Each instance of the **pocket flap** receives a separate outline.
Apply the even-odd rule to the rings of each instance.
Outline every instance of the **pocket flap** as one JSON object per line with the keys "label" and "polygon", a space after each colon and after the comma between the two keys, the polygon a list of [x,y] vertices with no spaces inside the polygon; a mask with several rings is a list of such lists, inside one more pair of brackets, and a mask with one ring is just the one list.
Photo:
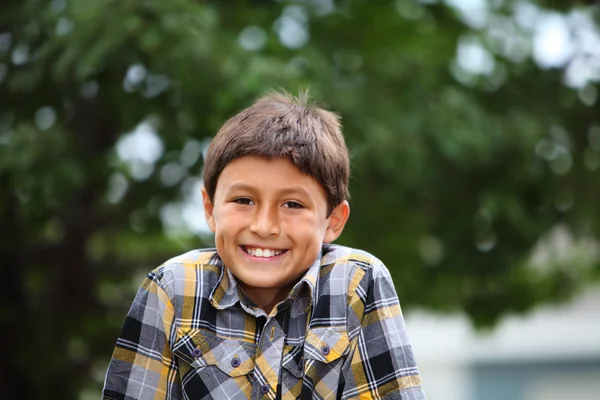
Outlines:
{"label": "pocket flap", "polygon": [[237,376],[246,375],[254,369],[254,362],[256,351],[256,346],[239,340],[230,340],[219,337],[212,333],[204,330],[194,329],[186,332],[181,332],[174,346],[173,353],[193,366],[198,368],[208,365],[215,365],[224,372],[233,377]]}
{"label": "pocket flap", "polygon": [[344,355],[348,352],[349,344],[347,333],[345,329],[338,329],[330,327],[323,328],[313,328],[307,333],[304,352],[305,352],[305,358],[317,360],[326,363],[333,361]]}

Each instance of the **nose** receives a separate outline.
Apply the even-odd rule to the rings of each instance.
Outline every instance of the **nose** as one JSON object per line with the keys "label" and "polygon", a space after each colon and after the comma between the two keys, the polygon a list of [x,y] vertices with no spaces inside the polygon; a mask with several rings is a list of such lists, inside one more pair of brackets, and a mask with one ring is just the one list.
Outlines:
{"label": "nose", "polygon": [[275,236],[279,234],[279,228],[278,213],[275,208],[267,207],[257,207],[256,211],[250,226],[250,231],[261,237]]}

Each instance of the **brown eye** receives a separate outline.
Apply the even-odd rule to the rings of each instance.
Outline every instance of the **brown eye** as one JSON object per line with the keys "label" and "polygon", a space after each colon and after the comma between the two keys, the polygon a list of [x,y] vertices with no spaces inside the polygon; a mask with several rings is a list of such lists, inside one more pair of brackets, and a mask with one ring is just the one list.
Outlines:
{"label": "brown eye", "polygon": [[253,205],[254,203],[253,201],[248,198],[238,198],[233,200],[234,203],[245,205]]}
{"label": "brown eye", "polygon": [[304,208],[305,207],[301,204],[297,202],[293,201],[289,201],[284,204],[285,208],[296,209]]}

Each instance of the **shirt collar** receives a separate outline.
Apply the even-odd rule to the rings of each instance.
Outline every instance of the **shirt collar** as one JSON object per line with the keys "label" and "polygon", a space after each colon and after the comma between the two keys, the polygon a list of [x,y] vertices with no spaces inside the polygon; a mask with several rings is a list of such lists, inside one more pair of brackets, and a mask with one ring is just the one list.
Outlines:
{"label": "shirt collar", "polygon": [[237,283],[233,275],[228,268],[225,267],[219,256],[218,265],[221,272],[215,288],[211,294],[209,299],[213,307],[220,310],[228,308],[234,305],[239,299]]}
{"label": "shirt collar", "polygon": [[[235,278],[231,272],[217,255],[218,260],[214,264],[218,266],[221,272],[215,288],[209,298],[212,306],[219,310],[226,309],[241,301],[238,289],[238,285]],[[300,281],[295,284],[288,297],[285,301],[289,301],[295,299],[301,292],[305,286],[309,293],[311,301],[310,307],[317,303],[316,302],[318,280],[322,257],[322,252],[319,252],[318,257],[309,268]]]}
{"label": "shirt collar", "polygon": [[317,290],[319,273],[321,265],[322,256],[322,252],[320,252],[317,258],[310,267],[298,283],[296,283],[290,292],[289,298],[293,299],[297,297],[300,293],[305,286],[309,292],[311,302],[310,306],[314,306],[316,303]]}

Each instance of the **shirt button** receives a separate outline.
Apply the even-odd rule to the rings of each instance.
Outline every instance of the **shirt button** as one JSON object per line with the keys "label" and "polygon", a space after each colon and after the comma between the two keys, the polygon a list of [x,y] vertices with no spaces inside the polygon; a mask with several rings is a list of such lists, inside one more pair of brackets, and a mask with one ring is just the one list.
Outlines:
{"label": "shirt button", "polygon": [[269,387],[266,385],[262,385],[260,389],[262,395],[263,393],[263,395],[269,393]]}
{"label": "shirt button", "polygon": [[231,366],[235,368],[237,368],[240,364],[241,363],[239,358],[236,355],[231,361]]}
{"label": "shirt button", "polygon": [[202,350],[199,348],[194,348],[192,352],[192,355],[197,358],[198,356],[199,358],[202,354]]}
{"label": "shirt button", "polygon": [[326,345],[324,345],[321,349],[322,354],[326,356],[330,353],[330,347]]}

